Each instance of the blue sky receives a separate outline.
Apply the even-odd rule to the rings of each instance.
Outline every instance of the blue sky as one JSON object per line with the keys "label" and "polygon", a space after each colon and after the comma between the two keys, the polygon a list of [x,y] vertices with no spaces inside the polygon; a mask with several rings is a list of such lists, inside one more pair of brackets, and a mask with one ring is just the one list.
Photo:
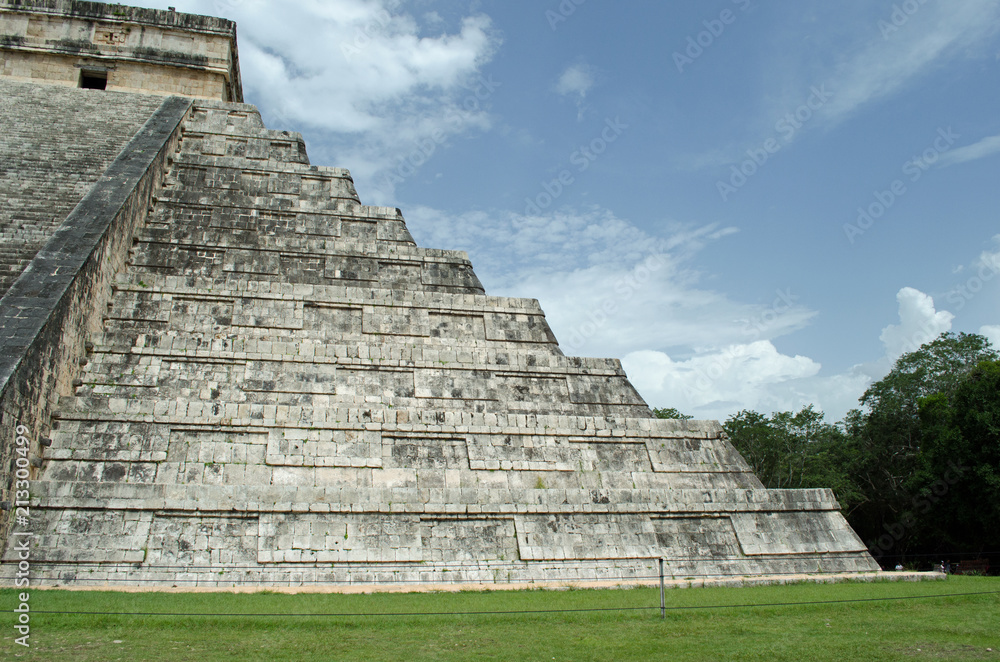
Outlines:
{"label": "blue sky", "polygon": [[723,419],[745,407],[767,413],[815,404],[836,421],[899,355],[948,330],[983,333],[1000,345],[1000,112],[1000,4],[992,0],[822,1],[719,0],[696,2],[570,0],[170,0],[137,4],[236,19],[246,99],[260,108],[269,127],[302,131],[313,163],[350,168],[364,203],[399,206],[421,246],[467,250],[489,293],[538,298],[567,354],[618,357],[651,407],[673,406],[698,417]]}

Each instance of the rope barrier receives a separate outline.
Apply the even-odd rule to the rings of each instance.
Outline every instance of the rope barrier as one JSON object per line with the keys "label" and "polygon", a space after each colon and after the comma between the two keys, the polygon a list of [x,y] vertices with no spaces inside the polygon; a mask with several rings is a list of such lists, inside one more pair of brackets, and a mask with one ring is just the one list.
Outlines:
{"label": "rope barrier", "polygon": [[[831,600],[765,603],[747,603],[728,605],[708,605],[625,607],[565,609],[481,611],[449,612],[370,612],[294,613],[215,613],[193,612],[189,613],[169,612],[100,612],[41,610],[33,609],[32,614],[104,616],[183,617],[399,617],[426,616],[506,615],[565,613],[579,613],[621,611],[647,611],[659,609],[670,611],[704,610],[709,609],[730,609],[825,605],[912,600],[989,595],[1000,595],[1000,591],[983,591],[958,593]],[[7,612],[14,613],[12,609]]]}

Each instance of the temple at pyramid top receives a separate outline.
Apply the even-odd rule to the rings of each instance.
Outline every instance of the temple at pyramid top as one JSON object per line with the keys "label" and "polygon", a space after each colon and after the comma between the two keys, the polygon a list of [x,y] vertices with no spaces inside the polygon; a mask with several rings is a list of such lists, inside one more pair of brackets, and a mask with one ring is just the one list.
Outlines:
{"label": "temple at pyramid top", "polygon": [[231,102],[243,102],[243,96],[238,59],[236,23],[225,19],[167,11],[71,0],[0,0],[0,51],[3,55],[0,75],[21,80],[83,88],[182,96]]}

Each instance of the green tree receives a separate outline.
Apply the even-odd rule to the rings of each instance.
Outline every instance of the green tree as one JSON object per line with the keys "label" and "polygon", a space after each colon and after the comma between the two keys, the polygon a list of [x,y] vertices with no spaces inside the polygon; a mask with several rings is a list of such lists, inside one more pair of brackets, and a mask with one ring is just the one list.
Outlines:
{"label": "green tree", "polygon": [[915,495],[915,506],[927,516],[918,530],[921,546],[930,552],[968,551],[978,552],[1000,550],[1000,361],[984,361],[962,379],[951,394],[937,393],[921,400],[919,410],[922,428],[922,465],[920,475],[923,486]]}
{"label": "green tree", "polygon": [[917,420],[918,399],[937,393],[951,394],[964,379],[980,362],[1000,359],[1000,355],[992,348],[988,339],[978,334],[955,333],[947,332],[913,352],[902,355],[895,363],[890,373],[867,389],[859,401],[873,414],[889,415],[896,412]]}
{"label": "green tree", "polygon": [[809,405],[797,413],[787,412],[772,413],[769,417],[754,411],[744,410],[729,418],[723,426],[732,443],[753,468],[756,475],[766,487],[778,489],[785,488],[832,488],[846,511],[854,508],[861,496],[849,475],[845,457],[850,445],[842,430],[824,421],[824,415]]}
{"label": "green tree", "polygon": [[[928,469],[928,460],[923,448],[924,437],[931,418],[935,421],[935,434],[943,434],[941,410],[947,411],[958,388],[981,361],[997,360],[998,356],[986,338],[978,335],[946,333],[916,350],[899,357],[888,375],[868,388],[860,400],[864,410],[850,411],[842,423],[853,447],[848,454],[850,476],[863,496],[849,517],[849,521],[861,537],[869,542],[876,553],[906,554],[917,544],[925,545],[930,533],[926,526],[927,513],[923,504],[915,507],[915,499],[937,480],[934,473]],[[928,398],[926,420],[921,420],[921,401]]]}
{"label": "green tree", "polygon": [[689,420],[693,418],[692,416],[683,414],[675,408],[655,408],[652,410],[655,417],[662,419],[670,419]]}

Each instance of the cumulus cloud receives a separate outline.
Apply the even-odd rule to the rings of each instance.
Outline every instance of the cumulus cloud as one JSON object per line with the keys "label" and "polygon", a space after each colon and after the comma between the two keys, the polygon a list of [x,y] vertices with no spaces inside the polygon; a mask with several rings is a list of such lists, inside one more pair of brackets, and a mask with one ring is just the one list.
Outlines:
{"label": "cumulus cloud", "polygon": [[769,340],[733,345],[694,356],[686,360],[673,360],[664,352],[646,350],[631,353],[622,358],[623,365],[637,389],[653,402],[667,403],[687,414],[702,418],[723,418],[743,408],[770,410],[797,408],[791,401],[772,392],[773,386],[816,376],[821,366],[807,357],[782,355]]}
{"label": "cumulus cloud", "polygon": [[[687,414],[702,418],[724,419],[743,408],[767,413],[778,411],[795,411],[810,404],[827,413],[829,420],[840,420],[848,410],[858,406],[858,399],[868,386],[888,373],[897,358],[951,329],[952,313],[936,310],[931,297],[913,288],[905,287],[897,295],[899,324],[887,326],[880,334],[886,353],[872,362],[856,365],[840,374],[822,375],[820,364],[809,357],[783,355],[769,339],[718,346],[707,346],[689,343],[693,349],[688,356],[676,358],[663,351],[638,350],[625,355],[621,361],[641,394],[655,407],[675,407]],[[1000,327],[983,327],[979,333],[1000,340]]]}
{"label": "cumulus cloud", "polygon": [[488,16],[473,12],[450,23],[434,12],[410,15],[399,0],[309,0],[281,3],[280,19],[274,4],[260,0],[164,0],[176,5],[180,11],[224,16],[238,21],[245,97],[259,107],[270,128],[309,131],[311,158],[317,163],[349,167],[368,203],[390,203],[403,166],[409,174],[455,135],[491,128],[488,99],[500,82],[483,75],[483,67],[491,60],[501,42]]}
{"label": "cumulus cloud", "polygon": [[[840,374],[822,375],[819,363],[808,357],[783,355],[769,339],[715,346],[689,341],[686,354],[652,350],[639,350],[626,354],[622,360],[627,372],[641,394],[655,407],[675,407],[687,414],[702,418],[724,419],[742,409],[751,409],[766,413],[777,411],[795,411],[810,404],[827,413],[829,420],[840,420],[848,410],[858,406],[858,398],[871,383],[883,377],[902,353],[914,350],[951,328],[952,313],[936,310],[932,297],[907,286],[897,294],[899,324],[886,327],[880,334],[886,353],[872,362],[856,365]],[[1000,326],[984,326],[979,332],[995,342],[1000,340]]]}
{"label": "cumulus cloud", "polygon": [[913,288],[903,287],[897,295],[900,324],[885,327],[880,336],[888,358],[893,361],[903,354],[918,349],[921,345],[934,339],[942,333],[950,330],[954,315],[946,311],[936,311],[932,297]]}
{"label": "cumulus cloud", "polygon": [[781,411],[797,411],[809,405],[825,413],[830,421],[841,420],[848,410],[858,407],[858,398],[870,384],[888,371],[889,362],[882,360],[873,364],[856,366],[842,373],[825,376],[820,374],[821,365],[809,357],[784,355],[768,340],[701,353],[687,360],[672,360],[665,353],[645,351],[628,354],[622,360],[630,378],[644,397],[653,407],[675,407],[683,413],[699,418],[723,420],[745,408],[765,413]]}

